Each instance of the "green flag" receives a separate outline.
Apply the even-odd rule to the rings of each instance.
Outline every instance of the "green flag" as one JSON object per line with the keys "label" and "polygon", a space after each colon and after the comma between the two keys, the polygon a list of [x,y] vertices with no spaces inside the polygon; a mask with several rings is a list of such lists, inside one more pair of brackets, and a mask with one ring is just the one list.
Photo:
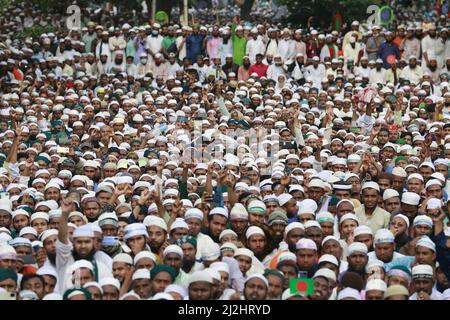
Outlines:
{"label": "green flag", "polygon": [[295,279],[290,279],[290,293],[293,294],[299,294],[310,295],[314,293],[314,280],[310,278],[293,278]]}

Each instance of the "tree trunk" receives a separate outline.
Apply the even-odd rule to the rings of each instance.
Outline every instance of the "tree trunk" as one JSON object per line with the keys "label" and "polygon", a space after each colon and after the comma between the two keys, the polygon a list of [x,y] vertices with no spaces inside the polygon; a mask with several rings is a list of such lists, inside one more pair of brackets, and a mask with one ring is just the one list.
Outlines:
{"label": "tree trunk", "polygon": [[253,6],[255,0],[245,0],[242,6],[241,7],[241,19],[246,20],[248,20],[250,17],[250,13]]}

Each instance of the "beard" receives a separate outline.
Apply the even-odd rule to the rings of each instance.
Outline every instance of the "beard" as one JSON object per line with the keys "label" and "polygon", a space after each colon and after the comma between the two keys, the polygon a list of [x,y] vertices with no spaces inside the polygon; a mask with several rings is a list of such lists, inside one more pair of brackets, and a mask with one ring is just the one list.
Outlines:
{"label": "beard", "polygon": [[51,263],[52,265],[56,265],[56,253],[48,253],[47,255],[48,259]]}
{"label": "beard", "polygon": [[189,273],[194,265],[195,263],[195,259],[191,260],[183,260],[183,263],[181,268],[184,272]]}
{"label": "beard", "polygon": [[432,71],[436,71],[437,67],[437,65],[433,66],[431,66],[428,68]]}
{"label": "beard", "polygon": [[288,247],[289,251],[295,253],[296,251],[296,245],[295,243],[293,244],[288,244]]}
{"label": "beard", "polygon": [[[96,251],[95,252],[95,248],[93,248],[86,256],[82,256],[78,254],[79,253],[74,250],[73,253],[73,257],[75,261],[83,259],[90,261],[93,259]],[[55,257],[56,259],[56,254]]]}
{"label": "beard", "polygon": [[149,244],[149,246],[152,252],[156,254],[159,254],[159,251],[163,243],[159,243],[155,241],[151,241]]}

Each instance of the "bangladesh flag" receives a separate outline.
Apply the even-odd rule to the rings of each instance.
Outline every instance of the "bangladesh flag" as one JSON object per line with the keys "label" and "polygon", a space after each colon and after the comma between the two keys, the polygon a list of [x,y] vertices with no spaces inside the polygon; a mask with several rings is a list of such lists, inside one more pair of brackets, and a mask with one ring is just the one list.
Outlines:
{"label": "bangladesh flag", "polygon": [[290,293],[293,294],[297,294],[312,295],[314,292],[314,283],[313,279],[309,278],[293,278],[295,279],[290,279]]}

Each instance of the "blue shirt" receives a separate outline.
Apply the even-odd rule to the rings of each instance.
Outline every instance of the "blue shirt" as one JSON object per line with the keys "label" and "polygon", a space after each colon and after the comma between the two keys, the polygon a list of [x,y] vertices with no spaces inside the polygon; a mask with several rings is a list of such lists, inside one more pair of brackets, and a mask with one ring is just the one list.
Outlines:
{"label": "blue shirt", "polygon": [[203,41],[204,37],[200,35],[196,35],[192,34],[187,37],[186,42],[187,57],[191,60],[193,64],[196,62],[197,56],[203,54],[203,47],[202,49]]}
{"label": "blue shirt", "polygon": [[383,66],[386,70],[391,68],[391,63],[390,65],[387,61],[388,56],[393,55],[394,55],[396,59],[400,59],[400,55],[398,46],[396,44],[392,43],[385,42],[381,44],[381,45],[378,52],[378,56],[383,60]]}

